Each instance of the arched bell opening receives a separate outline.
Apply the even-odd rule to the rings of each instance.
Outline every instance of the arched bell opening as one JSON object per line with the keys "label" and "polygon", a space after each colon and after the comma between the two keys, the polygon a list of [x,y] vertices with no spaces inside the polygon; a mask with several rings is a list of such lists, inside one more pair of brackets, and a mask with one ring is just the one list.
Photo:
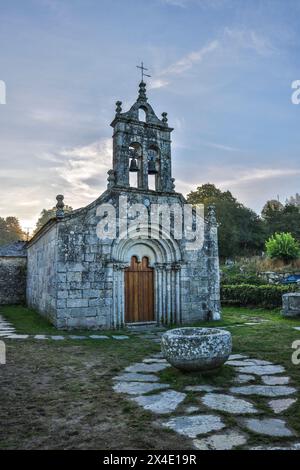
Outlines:
{"label": "arched bell opening", "polygon": [[148,176],[148,189],[158,191],[156,190],[160,190],[160,153],[159,148],[155,145],[151,145],[148,150],[147,154]]}
{"label": "arched bell opening", "polygon": [[137,188],[141,186],[142,170],[143,163],[142,160],[142,147],[138,142],[134,142],[129,145],[129,187]]}

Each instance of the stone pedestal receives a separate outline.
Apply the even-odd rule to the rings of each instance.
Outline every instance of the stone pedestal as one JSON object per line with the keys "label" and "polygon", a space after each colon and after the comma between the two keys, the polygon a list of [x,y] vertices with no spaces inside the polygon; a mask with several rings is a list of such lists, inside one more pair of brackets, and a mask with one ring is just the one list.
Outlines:
{"label": "stone pedestal", "polygon": [[287,293],[289,294],[284,294],[282,297],[283,304],[282,315],[285,317],[299,317],[300,319],[300,293]]}

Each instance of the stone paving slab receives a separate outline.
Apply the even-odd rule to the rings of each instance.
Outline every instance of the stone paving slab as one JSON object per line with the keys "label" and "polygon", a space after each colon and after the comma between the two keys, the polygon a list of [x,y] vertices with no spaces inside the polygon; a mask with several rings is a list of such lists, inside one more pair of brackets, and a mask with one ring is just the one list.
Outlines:
{"label": "stone paving slab", "polygon": [[194,447],[198,450],[230,450],[236,447],[243,445],[247,442],[247,437],[238,430],[228,430],[228,431],[200,439],[193,440]]}
{"label": "stone paving slab", "polygon": [[92,339],[98,339],[96,340],[101,339],[101,340],[104,339],[109,339],[109,337],[105,335],[90,335],[89,337]]}
{"label": "stone paving slab", "polygon": [[156,363],[160,363],[167,364],[167,363],[166,359],[160,358],[147,358],[142,361],[142,362],[147,364]]}
{"label": "stone paving slab", "polygon": [[202,384],[204,385],[198,385],[186,386],[184,390],[186,391],[197,392],[210,392],[218,390],[220,390],[220,388],[219,387],[206,384]]}
{"label": "stone paving slab", "polygon": [[136,363],[132,365],[125,368],[126,373],[127,372],[139,372],[146,373],[148,372],[153,373],[161,371],[170,366],[168,363],[154,363],[150,364],[140,363]]}
{"label": "stone paving slab", "polygon": [[51,339],[56,341],[59,340],[64,340],[65,338],[64,336],[56,335],[51,335],[50,337]]}
{"label": "stone paving slab", "polygon": [[259,375],[271,375],[275,374],[284,373],[285,371],[284,367],[279,365],[266,365],[262,366],[256,365],[252,365],[254,366],[238,367],[237,366],[237,371],[241,373]]}
{"label": "stone paving slab", "polygon": [[34,338],[34,339],[43,340],[49,339],[45,336],[47,335],[41,335],[43,334],[39,335],[35,335]]}
{"label": "stone paving slab", "polygon": [[228,360],[233,360],[246,359],[250,358],[248,356],[241,354],[232,354],[230,355]]}
{"label": "stone paving slab", "polygon": [[194,413],[199,411],[199,407],[195,406],[191,406],[193,405],[186,407],[185,412],[188,413]]}
{"label": "stone paving slab", "polygon": [[300,331],[300,327],[294,327],[292,328],[298,331]]}
{"label": "stone paving slab", "polygon": [[75,340],[85,340],[90,338],[86,336],[70,335],[69,338]]}
{"label": "stone paving slab", "polygon": [[154,383],[136,382],[127,382],[123,381],[121,382],[117,382],[113,387],[114,391],[118,393],[123,393],[131,395],[138,395],[156,391],[161,389],[165,389],[170,387],[169,384]]}
{"label": "stone paving slab", "polygon": [[121,335],[112,335],[112,339],[113,338],[117,340],[125,340],[130,338],[129,336]]}
{"label": "stone paving slab", "polygon": [[205,434],[223,429],[225,425],[219,416],[215,415],[205,414],[200,415],[180,416],[168,420],[161,423],[163,427],[173,430],[178,433],[187,437],[194,438],[201,434]]}
{"label": "stone paving slab", "polygon": [[244,374],[239,374],[234,378],[234,382],[244,384],[242,383],[247,383],[256,380],[256,377],[254,375]]}
{"label": "stone paving slab", "polygon": [[270,406],[274,413],[279,414],[285,411],[297,401],[296,399],[288,398],[286,399],[278,399],[269,401],[268,404]]}
{"label": "stone paving slab", "polygon": [[252,418],[244,419],[242,422],[247,429],[251,431],[259,434],[266,435],[274,437],[289,437],[293,436],[293,432],[287,428],[285,421],[281,419],[272,418],[258,419]]}
{"label": "stone paving slab", "polygon": [[30,335],[22,334],[11,334],[6,338],[11,339],[27,339],[29,336]]}
{"label": "stone paving slab", "polygon": [[168,414],[176,410],[179,404],[186,398],[186,394],[172,390],[168,390],[154,395],[140,396],[135,397],[131,399],[146,410],[151,411],[156,414]]}
{"label": "stone paving slab", "polygon": [[130,373],[124,373],[113,378],[113,380],[123,381],[132,382],[155,382],[159,381],[159,379],[156,375],[152,374],[132,373],[128,372]]}
{"label": "stone paving slab", "polygon": [[238,366],[242,367],[251,366],[269,366],[274,365],[270,362],[265,360],[252,359],[236,360],[229,360],[228,358],[228,360],[225,364],[233,366]]}
{"label": "stone paving slab", "polygon": [[290,379],[289,377],[285,376],[277,377],[279,376],[261,376],[262,382],[267,385],[285,385],[289,383]]}
{"label": "stone paving slab", "polygon": [[229,413],[232,414],[253,414],[258,413],[258,411],[251,402],[230,395],[215,393],[209,393],[200,398],[200,399],[203,404],[211,409]]}
{"label": "stone paving slab", "polygon": [[294,394],[297,390],[294,388],[289,386],[255,385],[247,385],[249,386],[233,387],[230,388],[230,392],[234,394],[247,395],[256,395],[265,397],[269,397],[284,396]]}

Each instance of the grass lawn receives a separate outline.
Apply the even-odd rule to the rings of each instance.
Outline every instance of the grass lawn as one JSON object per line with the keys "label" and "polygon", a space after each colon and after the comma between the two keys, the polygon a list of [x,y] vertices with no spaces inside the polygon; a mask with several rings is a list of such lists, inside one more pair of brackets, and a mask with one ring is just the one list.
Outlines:
{"label": "grass lawn", "polygon": [[[136,406],[125,398],[112,392],[112,378],[125,367],[160,349],[158,344],[130,333],[131,338],[126,341],[105,340],[95,341],[88,339],[83,341],[67,340],[63,341],[5,340],[7,348],[7,364],[0,367],[0,423],[0,448],[43,449],[49,448],[62,449],[82,448],[88,449],[191,449],[190,441],[172,432],[153,425],[153,415]],[[300,325],[300,321],[282,319],[278,310],[270,311],[230,307],[223,310],[223,320],[217,324],[226,327],[232,332],[234,353],[243,353],[256,358],[265,359],[284,366],[291,379],[291,385],[300,387],[300,366],[291,364],[292,342],[300,338],[300,333],[291,327]],[[1,307],[0,314],[13,323],[19,333],[62,334],[35,312],[24,307]],[[232,385],[233,369],[225,365],[218,376],[202,376],[198,374],[184,374],[172,368],[161,371],[161,381],[166,381],[179,391],[187,384],[211,383],[225,387]],[[300,401],[282,415],[300,437]],[[270,438],[252,434],[250,444],[270,444]],[[266,406],[266,399],[256,398],[256,403],[266,414],[271,413]],[[197,402],[197,397],[191,392],[186,400],[192,404]],[[264,319],[269,321],[255,325],[241,325],[253,321]],[[227,415],[224,419],[229,425],[232,417]],[[276,439],[277,444],[285,443],[285,439]],[[196,324],[213,326],[204,322]]]}

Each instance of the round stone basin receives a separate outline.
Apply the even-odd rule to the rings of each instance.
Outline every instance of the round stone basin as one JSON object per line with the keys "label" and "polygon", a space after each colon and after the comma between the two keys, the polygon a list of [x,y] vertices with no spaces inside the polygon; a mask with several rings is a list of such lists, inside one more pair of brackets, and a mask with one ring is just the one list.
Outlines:
{"label": "round stone basin", "polygon": [[187,327],[174,329],[168,331],[162,335],[162,352],[167,361],[173,366],[179,369],[187,371],[208,371],[219,368],[228,358],[231,353],[232,345],[231,332],[215,328],[199,328]]}

